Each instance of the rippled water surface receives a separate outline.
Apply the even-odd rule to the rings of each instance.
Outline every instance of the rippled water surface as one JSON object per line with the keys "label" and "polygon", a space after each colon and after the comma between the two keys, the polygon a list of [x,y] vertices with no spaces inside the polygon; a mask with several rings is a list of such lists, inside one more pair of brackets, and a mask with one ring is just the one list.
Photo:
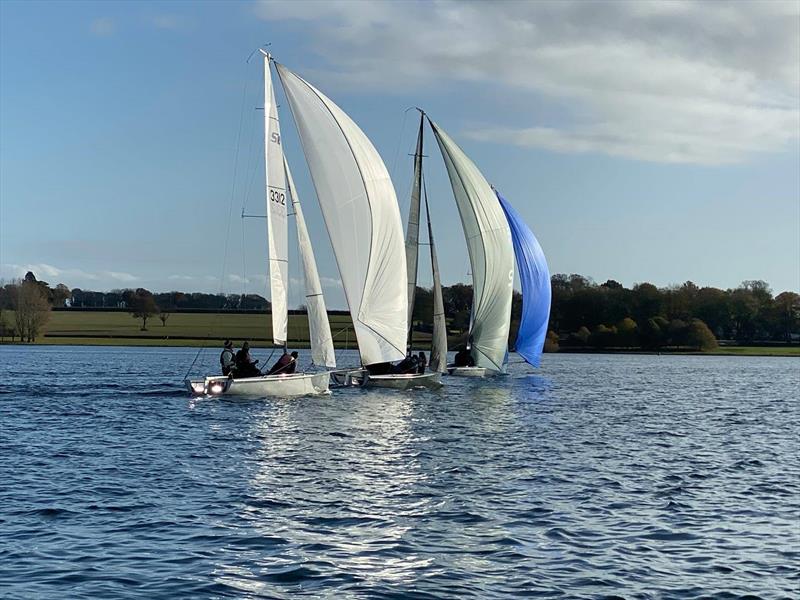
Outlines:
{"label": "rippled water surface", "polygon": [[[179,384],[196,351],[189,349],[81,348],[4,346],[0,356],[0,598],[287,598],[305,595],[337,598],[654,597],[797,597],[800,580],[800,450],[798,443],[800,360],[778,358],[549,355],[535,374],[517,364],[512,377],[483,381],[449,378],[441,391],[338,390],[329,396],[294,400],[221,401],[189,398]],[[200,361],[213,368],[217,353],[209,350]]]}

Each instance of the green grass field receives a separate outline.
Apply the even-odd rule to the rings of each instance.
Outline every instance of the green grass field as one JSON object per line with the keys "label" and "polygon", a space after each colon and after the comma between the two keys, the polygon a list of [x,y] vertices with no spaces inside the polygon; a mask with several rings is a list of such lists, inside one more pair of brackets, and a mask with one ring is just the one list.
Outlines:
{"label": "green grass field", "polygon": [[[55,345],[192,346],[215,345],[229,337],[237,347],[246,339],[255,347],[272,347],[271,316],[266,314],[194,313],[172,313],[164,326],[158,318],[148,319],[148,331],[140,331],[141,321],[124,312],[53,311],[43,336],[37,338],[37,343]],[[781,356],[800,357],[800,346],[781,347],[759,346],[723,346],[703,354],[739,356]],[[335,346],[339,348],[356,348],[355,336],[349,315],[329,315]],[[289,347],[307,348],[309,343],[308,321],[306,315],[289,315]],[[424,344],[430,341],[430,334],[414,332],[414,342]],[[13,323],[13,313],[4,310],[6,323]],[[450,337],[451,349],[458,341],[457,337]]]}
{"label": "green grass field", "polygon": [[[238,346],[246,339],[255,347],[272,347],[271,315],[266,314],[241,314],[219,313],[215,314],[181,313],[172,313],[164,325],[158,318],[150,318],[147,323],[147,331],[141,331],[141,321],[124,312],[87,312],[55,311],[50,313],[50,319],[43,334],[37,339],[37,343],[48,344],[61,344],[161,346],[197,346],[230,338]],[[355,338],[351,318],[347,315],[328,315],[335,346],[339,348],[355,348]],[[290,315],[288,331],[289,345],[298,348],[308,347],[309,339],[308,321],[306,315]],[[414,337],[415,341],[423,342],[431,339],[429,335],[417,332]],[[6,322],[13,322],[13,313],[6,313]]]}
{"label": "green grass field", "polygon": [[747,346],[722,346],[705,354],[720,355],[755,356],[777,356],[800,357],[800,346],[771,347]]}

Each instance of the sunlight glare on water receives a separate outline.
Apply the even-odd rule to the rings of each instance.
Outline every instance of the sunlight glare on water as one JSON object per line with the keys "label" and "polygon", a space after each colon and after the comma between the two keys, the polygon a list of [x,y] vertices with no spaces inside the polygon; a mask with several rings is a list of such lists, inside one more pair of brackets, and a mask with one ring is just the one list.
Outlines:
{"label": "sunlight glare on water", "polygon": [[[0,386],[0,596],[12,598],[321,597],[595,597],[600,596],[689,598],[711,596],[796,597],[800,574],[800,455],[797,436],[800,360],[784,358],[665,356],[545,355],[541,371],[514,365],[512,376],[485,381],[452,378],[438,391],[335,390],[329,395],[304,399],[235,401],[190,398],[180,384],[195,349],[2,346],[0,352],[4,373]],[[204,352],[199,370],[216,368],[217,351]]]}

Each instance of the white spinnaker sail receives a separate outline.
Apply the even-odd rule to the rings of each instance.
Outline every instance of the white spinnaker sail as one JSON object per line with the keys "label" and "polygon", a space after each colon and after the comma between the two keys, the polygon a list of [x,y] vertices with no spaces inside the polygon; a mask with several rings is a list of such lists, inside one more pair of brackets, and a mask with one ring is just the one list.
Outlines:
{"label": "white spinnaker sail", "polygon": [[514,254],[510,230],[502,209],[490,185],[475,165],[451,138],[434,123],[429,120],[443,156],[461,219],[470,259],[473,282],[472,320],[470,330],[472,353],[476,366],[504,372],[507,355],[514,273]]}
{"label": "white spinnaker sail", "polygon": [[282,145],[277,109],[270,69],[270,57],[264,55],[264,86],[265,156],[267,226],[270,281],[270,295],[274,344],[281,346],[286,345],[288,322],[288,250],[287,195]]}
{"label": "white spinnaker sail", "polygon": [[313,363],[319,366],[325,366],[329,368],[335,368],[336,364],[333,342],[324,298],[309,235],[306,226],[296,188],[287,162],[284,156],[284,163],[288,190],[290,195],[296,224],[300,255],[303,268],[305,283],[305,304],[307,309],[309,326],[309,336]]}
{"label": "white spinnaker sail", "polygon": [[291,108],[334,251],[357,337],[362,363],[368,365],[402,359],[405,355],[407,328],[407,287],[403,229],[395,192],[386,167],[371,142],[355,123],[332,101],[304,80],[276,62],[277,69]]}

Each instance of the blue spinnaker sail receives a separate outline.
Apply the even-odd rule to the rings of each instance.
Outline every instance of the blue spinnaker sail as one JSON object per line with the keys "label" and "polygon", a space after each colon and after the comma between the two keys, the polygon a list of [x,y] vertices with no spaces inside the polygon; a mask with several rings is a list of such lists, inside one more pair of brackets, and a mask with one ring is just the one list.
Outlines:
{"label": "blue spinnaker sail", "polygon": [[551,287],[549,269],[542,249],[534,234],[511,204],[495,191],[505,214],[510,227],[519,276],[521,281],[523,301],[521,321],[516,340],[516,351],[532,366],[539,366],[543,347],[547,333],[551,301]]}

